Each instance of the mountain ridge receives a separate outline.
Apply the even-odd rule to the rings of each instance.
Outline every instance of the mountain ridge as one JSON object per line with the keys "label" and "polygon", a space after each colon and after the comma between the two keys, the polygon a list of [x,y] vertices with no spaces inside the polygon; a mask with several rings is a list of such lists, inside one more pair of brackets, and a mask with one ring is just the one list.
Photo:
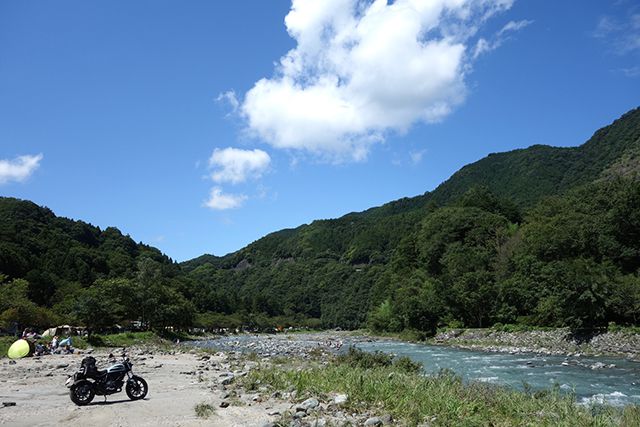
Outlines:
{"label": "mountain ridge", "polygon": [[[315,220],[310,223],[270,233],[238,250],[222,256],[207,254],[179,263],[188,270],[206,261],[220,265],[221,261],[240,253],[248,247],[266,238],[273,239],[275,235],[285,231],[288,237],[297,230],[301,230],[319,221],[343,221],[348,218],[375,217],[407,213],[420,210],[430,203],[445,205],[460,197],[473,186],[484,186],[499,197],[514,199],[517,205],[522,208],[530,207],[544,197],[558,194],[573,187],[585,184],[598,178],[615,160],[620,158],[631,149],[640,147],[640,107],[629,111],[608,125],[598,130],[582,145],[571,147],[557,147],[539,144],[498,153],[491,153],[479,160],[464,166],[433,190],[417,196],[405,197],[361,211],[348,213],[338,218]],[[602,145],[613,142],[617,142],[612,149],[602,150]],[[632,155],[631,159],[639,159],[640,155]],[[493,175],[486,176],[487,170],[492,171]],[[585,157],[594,161],[580,160]],[[536,168],[530,168],[533,162]],[[600,152],[605,154],[593,155]]]}

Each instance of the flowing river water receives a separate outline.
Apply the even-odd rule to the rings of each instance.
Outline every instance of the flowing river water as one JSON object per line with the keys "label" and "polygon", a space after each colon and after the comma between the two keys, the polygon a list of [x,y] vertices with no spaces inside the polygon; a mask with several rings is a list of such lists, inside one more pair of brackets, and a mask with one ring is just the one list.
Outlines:
{"label": "flowing river water", "polygon": [[575,393],[577,401],[582,404],[603,403],[614,405],[640,404],[640,363],[620,358],[594,357],[571,357],[530,354],[515,354],[474,351],[442,346],[419,344],[390,340],[372,340],[350,337],[330,338],[321,334],[294,334],[285,336],[247,335],[222,337],[218,339],[196,342],[191,345],[229,351],[254,352],[263,356],[282,356],[301,355],[313,348],[321,346],[333,351],[343,351],[352,345],[366,351],[380,351],[410,358],[423,364],[426,373],[436,373],[442,369],[450,369],[467,381],[480,381],[522,390],[528,387],[535,391],[559,387],[562,392]]}
{"label": "flowing river water", "polygon": [[533,390],[549,389],[557,385],[562,391],[575,393],[579,403],[608,403],[613,405],[640,404],[640,363],[617,358],[589,357],[567,358],[563,356],[549,356],[545,355],[496,353],[473,351],[440,346],[416,344],[397,341],[378,341],[355,344],[358,348],[368,351],[382,351],[408,357],[423,364],[426,372],[435,373],[442,369],[450,369],[467,380],[480,381],[512,387],[522,391],[527,383]]}

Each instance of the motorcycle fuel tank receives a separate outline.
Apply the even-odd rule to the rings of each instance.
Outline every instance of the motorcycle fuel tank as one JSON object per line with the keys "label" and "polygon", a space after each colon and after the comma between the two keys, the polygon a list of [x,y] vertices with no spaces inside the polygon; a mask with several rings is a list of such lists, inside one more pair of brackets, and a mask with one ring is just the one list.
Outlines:
{"label": "motorcycle fuel tank", "polygon": [[125,372],[126,370],[125,365],[121,363],[117,363],[107,368],[107,373],[111,374],[112,373],[116,373]]}

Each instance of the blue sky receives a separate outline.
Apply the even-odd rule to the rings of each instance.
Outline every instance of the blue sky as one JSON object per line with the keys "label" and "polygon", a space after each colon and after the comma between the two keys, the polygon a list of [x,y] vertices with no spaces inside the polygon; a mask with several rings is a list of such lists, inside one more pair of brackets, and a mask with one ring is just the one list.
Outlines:
{"label": "blue sky", "polygon": [[640,8],[634,2],[501,0],[368,2],[355,0],[291,1],[111,1],[0,1],[0,195],[31,200],[52,209],[56,214],[86,221],[101,227],[113,226],[181,261],[207,253],[222,255],[240,248],[270,232],[324,218],[332,218],[431,190],[461,167],[488,154],[538,144],[566,146],[582,144],[596,130],[638,105],[640,90]]}

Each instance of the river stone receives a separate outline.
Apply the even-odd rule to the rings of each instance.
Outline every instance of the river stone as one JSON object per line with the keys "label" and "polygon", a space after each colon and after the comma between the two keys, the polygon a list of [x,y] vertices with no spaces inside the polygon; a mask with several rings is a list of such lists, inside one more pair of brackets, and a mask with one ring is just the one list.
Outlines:
{"label": "river stone", "polygon": [[364,426],[380,426],[383,424],[382,420],[378,417],[371,417],[365,421]]}
{"label": "river stone", "polygon": [[229,375],[231,376],[224,377],[220,379],[220,384],[225,385],[229,385],[234,382],[235,378],[233,375]]}
{"label": "river stone", "polygon": [[327,425],[327,421],[323,418],[319,418],[321,419],[317,419],[311,422],[310,426],[313,427],[324,427]]}
{"label": "river stone", "polygon": [[348,395],[346,394],[339,394],[334,397],[334,404],[338,406],[345,404],[348,400]]}
{"label": "river stone", "polygon": [[296,409],[298,410],[307,411],[314,409],[319,405],[319,401],[315,398],[309,398],[298,405]]}

